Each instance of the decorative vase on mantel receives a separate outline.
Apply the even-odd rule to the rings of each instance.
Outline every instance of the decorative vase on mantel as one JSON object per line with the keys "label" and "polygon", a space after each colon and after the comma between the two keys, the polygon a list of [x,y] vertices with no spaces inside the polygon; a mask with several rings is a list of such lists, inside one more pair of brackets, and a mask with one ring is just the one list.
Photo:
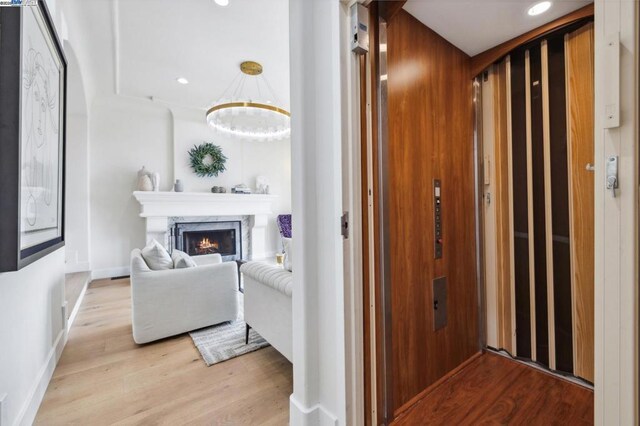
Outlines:
{"label": "decorative vase on mantel", "polygon": [[138,178],[137,181],[137,191],[150,191],[154,190],[152,181],[150,176],[150,172],[143,166],[137,173]]}
{"label": "decorative vase on mantel", "polygon": [[159,191],[160,183],[160,174],[156,172],[151,174],[151,178],[153,189],[153,191],[157,192]]}
{"label": "decorative vase on mantel", "polygon": [[176,179],[174,186],[174,192],[183,192],[184,190],[184,186],[181,180],[180,179]]}

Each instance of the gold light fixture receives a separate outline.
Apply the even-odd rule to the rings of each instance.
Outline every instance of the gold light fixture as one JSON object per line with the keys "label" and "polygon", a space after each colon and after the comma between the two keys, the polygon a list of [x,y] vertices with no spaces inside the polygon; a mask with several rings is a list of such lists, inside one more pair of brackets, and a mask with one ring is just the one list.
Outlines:
{"label": "gold light fixture", "polygon": [[221,133],[242,138],[258,140],[275,140],[288,137],[290,133],[290,114],[287,110],[273,104],[278,100],[263,74],[263,66],[255,61],[245,61],[240,64],[240,71],[225,91],[219,101],[209,108],[206,115],[208,124],[215,130]]}

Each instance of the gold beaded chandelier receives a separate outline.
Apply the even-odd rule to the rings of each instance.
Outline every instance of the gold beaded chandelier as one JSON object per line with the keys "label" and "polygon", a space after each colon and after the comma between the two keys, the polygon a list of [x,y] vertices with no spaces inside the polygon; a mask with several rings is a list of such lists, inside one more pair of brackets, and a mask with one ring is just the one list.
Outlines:
{"label": "gold beaded chandelier", "polygon": [[276,140],[288,137],[290,133],[290,112],[277,105],[278,99],[268,82],[262,73],[263,69],[262,65],[253,61],[245,61],[240,64],[240,71],[217,102],[209,108],[206,115],[208,124],[215,130],[220,133],[245,139],[262,140]]}

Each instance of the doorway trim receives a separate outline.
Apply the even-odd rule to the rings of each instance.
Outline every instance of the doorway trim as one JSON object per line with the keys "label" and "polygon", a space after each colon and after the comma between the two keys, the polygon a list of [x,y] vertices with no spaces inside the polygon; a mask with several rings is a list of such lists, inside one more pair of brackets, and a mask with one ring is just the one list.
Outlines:
{"label": "doorway trim", "polygon": [[[638,90],[638,30],[639,3],[635,1],[621,0],[596,0],[595,5],[595,251],[595,424],[637,424],[638,420],[638,251]],[[619,155],[619,187],[615,199],[605,187],[605,164],[607,156]],[[613,102],[619,93],[620,127],[605,129],[605,108]],[[608,39],[619,34],[620,50],[608,53]],[[617,62],[619,66],[619,80],[615,79],[612,66]]]}

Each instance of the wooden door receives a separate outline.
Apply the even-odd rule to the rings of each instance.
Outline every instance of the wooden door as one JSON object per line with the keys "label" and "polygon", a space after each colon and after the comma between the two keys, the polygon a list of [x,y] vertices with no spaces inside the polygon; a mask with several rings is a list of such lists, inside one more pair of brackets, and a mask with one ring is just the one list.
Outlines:
{"label": "wooden door", "polygon": [[484,272],[486,332],[486,343],[488,347],[504,349],[515,355],[515,312],[513,308],[515,299],[513,284],[513,259],[512,242],[514,238],[512,227],[513,219],[512,205],[510,201],[513,197],[511,177],[512,172],[510,134],[510,120],[508,115],[510,98],[508,80],[509,58],[491,66],[479,79],[482,88],[481,101],[483,164],[483,189],[484,254],[485,264]]}
{"label": "wooden door", "polygon": [[587,167],[594,164],[594,35],[593,24],[589,24],[567,35],[565,39],[568,108],[567,112],[569,153],[571,244],[571,262],[573,313],[573,332],[574,374],[593,382],[594,378],[594,193],[594,172]]}
{"label": "wooden door", "polygon": [[[594,351],[594,137],[593,24],[584,22],[556,32],[511,53],[504,62],[490,67],[484,76],[482,98],[485,171],[483,178],[487,181],[484,208],[485,280],[487,344],[547,366],[552,370],[569,373],[593,383]],[[498,124],[506,108],[507,130]],[[505,241],[505,233],[500,234],[501,225],[512,232]],[[491,197],[492,207],[486,201],[490,191],[498,196]],[[499,77],[504,63],[506,79]],[[501,185],[509,188],[507,193],[497,190]],[[512,298],[505,297],[511,289]]]}

